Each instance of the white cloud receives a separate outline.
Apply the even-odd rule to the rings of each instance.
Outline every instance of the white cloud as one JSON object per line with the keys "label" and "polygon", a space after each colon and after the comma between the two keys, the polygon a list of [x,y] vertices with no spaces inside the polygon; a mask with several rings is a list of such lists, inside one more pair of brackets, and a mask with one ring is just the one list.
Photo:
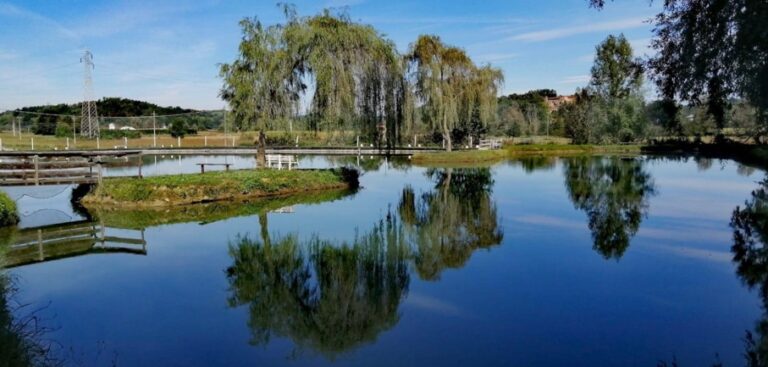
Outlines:
{"label": "white cloud", "polygon": [[540,42],[569,37],[580,34],[609,31],[625,30],[647,26],[647,17],[637,17],[598,23],[594,23],[546,30],[542,31],[529,32],[516,35],[508,38],[507,40],[511,40],[531,42]]}
{"label": "white cloud", "polygon": [[14,5],[6,3],[0,3],[0,16],[12,17],[29,20],[34,22],[39,23],[54,29],[58,33],[63,36],[68,38],[75,39],[79,38],[78,33],[62,25],[58,22],[52,19],[42,15]]}

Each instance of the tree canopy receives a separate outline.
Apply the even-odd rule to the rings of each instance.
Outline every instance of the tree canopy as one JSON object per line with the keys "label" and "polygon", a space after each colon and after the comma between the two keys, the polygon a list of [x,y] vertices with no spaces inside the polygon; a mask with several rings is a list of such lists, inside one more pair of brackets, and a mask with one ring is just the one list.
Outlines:
{"label": "tree canopy", "polygon": [[[488,65],[476,66],[462,49],[444,44],[437,36],[420,36],[406,55],[400,55],[392,41],[386,38],[371,26],[351,21],[346,13],[326,10],[315,16],[299,17],[292,6],[283,6],[286,17],[285,23],[265,27],[255,18],[243,19],[240,24],[243,34],[237,59],[219,68],[224,82],[220,95],[231,105],[236,125],[240,130],[269,128],[283,120],[296,118],[300,112],[304,112],[311,130],[356,130],[380,145],[393,146],[400,140],[401,130],[413,126],[417,109],[421,111],[423,121],[446,137],[447,149],[451,148],[451,135],[454,129],[463,129],[465,133],[478,133],[480,127],[496,119],[496,93],[503,79],[501,71]],[[308,98],[307,111],[299,111],[302,98]]]}
{"label": "tree canopy", "polygon": [[[725,125],[729,99],[733,96],[739,96],[748,100],[755,108],[761,127],[757,134],[764,135],[768,126],[768,26],[765,20],[768,19],[768,3],[763,0],[666,0],[662,11],[654,19],[654,36],[651,45],[658,53],[647,61],[651,77],[667,100],[678,100],[696,105],[704,104],[720,129]],[[605,0],[589,0],[592,7],[603,8]]]}

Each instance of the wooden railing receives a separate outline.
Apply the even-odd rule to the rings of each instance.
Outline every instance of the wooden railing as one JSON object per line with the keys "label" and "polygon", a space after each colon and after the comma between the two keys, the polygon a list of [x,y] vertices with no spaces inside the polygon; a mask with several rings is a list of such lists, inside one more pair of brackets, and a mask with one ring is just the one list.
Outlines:
{"label": "wooden railing", "polygon": [[130,238],[106,235],[106,227],[97,222],[87,221],[75,222],[16,230],[6,229],[6,239],[5,266],[11,267],[95,253],[111,253],[115,252],[145,255],[147,252],[143,229],[138,238]]}
{"label": "wooden railing", "polygon": [[73,157],[41,157],[36,155],[29,157],[21,157],[7,158],[0,162],[0,185],[6,186],[31,185],[74,184],[99,183],[102,177],[102,162],[91,158]]}
{"label": "wooden railing", "polygon": [[493,139],[483,139],[479,140],[478,149],[483,150],[485,150],[500,149],[502,145],[502,140],[500,139],[495,139],[491,138]]}

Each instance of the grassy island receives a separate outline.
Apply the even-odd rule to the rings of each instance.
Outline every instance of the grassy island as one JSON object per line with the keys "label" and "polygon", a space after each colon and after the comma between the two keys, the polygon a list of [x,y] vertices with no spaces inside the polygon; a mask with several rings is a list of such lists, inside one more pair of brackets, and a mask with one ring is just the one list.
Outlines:
{"label": "grassy island", "polygon": [[358,184],[358,172],[353,169],[342,168],[321,170],[248,170],[225,172],[211,172],[203,174],[187,174],[137,178],[108,178],[83,197],[82,203],[88,206],[157,207],[256,198],[276,197],[299,193],[337,189],[356,188]]}
{"label": "grassy island", "polygon": [[458,164],[495,162],[508,158],[531,156],[562,156],[610,153],[614,154],[627,153],[640,153],[642,147],[638,145],[581,145],[559,144],[520,144],[518,145],[505,145],[503,149],[491,150],[468,150],[433,153],[421,153],[413,155],[412,160],[414,164],[428,165],[439,164]]}

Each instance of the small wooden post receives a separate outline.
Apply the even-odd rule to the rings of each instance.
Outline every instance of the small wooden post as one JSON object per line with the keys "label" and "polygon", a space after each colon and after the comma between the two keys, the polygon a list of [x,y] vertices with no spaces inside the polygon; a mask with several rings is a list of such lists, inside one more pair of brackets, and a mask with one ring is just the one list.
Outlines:
{"label": "small wooden post", "polygon": [[143,158],[141,154],[140,153],[138,157],[139,159],[138,174],[139,178],[143,178],[142,170],[143,164]]}
{"label": "small wooden post", "polygon": [[177,138],[177,147],[181,148],[181,142],[180,138],[181,139],[179,135]]}
{"label": "small wooden post", "polygon": [[38,247],[38,251],[39,261],[43,261],[44,259],[44,254],[42,240],[42,230],[38,228],[37,233]]}
{"label": "small wooden post", "polygon": [[69,140],[69,137],[67,137],[66,140],[66,145],[67,151],[70,147]]}
{"label": "small wooden post", "polygon": [[39,158],[36,154],[35,156],[33,156],[34,169],[34,173],[35,185],[38,186],[39,184]]}
{"label": "small wooden post", "polygon": [[97,179],[98,185],[101,185],[103,180],[102,164],[101,163],[100,157],[97,157],[97,167],[98,181]]}
{"label": "small wooden post", "polygon": [[359,140],[360,142],[359,136],[359,134],[356,138],[356,144],[358,152],[358,156],[359,155],[361,154],[361,150]]}
{"label": "small wooden post", "polygon": [[0,151],[4,150],[3,149],[2,144],[2,139],[0,139]]}
{"label": "small wooden post", "polygon": [[124,137],[124,148],[127,149],[128,147],[128,138],[126,137]]}
{"label": "small wooden post", "polygon": [[34,137],[29,138],[31,139],[31,150],[32,150],[36,149],[34,147]]}
{"label": "small wooden post", "polygon": [[98,135],[96,138],[96,148],[99,149],[100,149],[100,141]]}
{"label": "small wooden post", "polygon": [[204,136],[204,146],[207,147],[207,139],[208,141],[207,136],[208,135]]}

